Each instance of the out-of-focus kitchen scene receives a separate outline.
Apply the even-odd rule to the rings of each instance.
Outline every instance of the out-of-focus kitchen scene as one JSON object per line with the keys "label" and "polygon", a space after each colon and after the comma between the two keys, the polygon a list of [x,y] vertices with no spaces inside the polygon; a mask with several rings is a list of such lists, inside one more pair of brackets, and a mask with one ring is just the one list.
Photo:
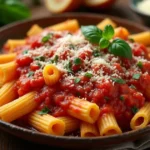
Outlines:
{"label": "out-of-focus kitchen scene", "polygon": [[150,23],[150,0],[98,0],[1,0],[0,3],[0,11],[1,15],[0,24],[3,25],[16,21],[30,18],[34,18],[47,17],[54,14],[60,14],[70,12],[84,12],[102,14],[106,14],[128,19],[132,21],[134,21],[141,24],[149,25]]}
{"label": "out-of-focus kitchen scene", "polygon": [[[150,26],[150,0],[0,0],[0,29],[5,27],[6,26],[12,24],[10,23],[15,23],[18,21],[22,21],[28,19],[36,19],[45,17],[49,17],[53,15],[61,15],[64,13],[90,13],[98,15],[106,15],[106,17],[112,16],[117,17],[131,21],[137,24],[145,26],[149,28]],[[0,150],[22,150],[33,149],[35,148],[44,150],[53,149],[48,146],[30,142],[14,136],[6,132],[2,131],[0,131]],[[55,149],[56,150],[61,148],[52,148]],[[58,145],[59,147],[59,142]]]}

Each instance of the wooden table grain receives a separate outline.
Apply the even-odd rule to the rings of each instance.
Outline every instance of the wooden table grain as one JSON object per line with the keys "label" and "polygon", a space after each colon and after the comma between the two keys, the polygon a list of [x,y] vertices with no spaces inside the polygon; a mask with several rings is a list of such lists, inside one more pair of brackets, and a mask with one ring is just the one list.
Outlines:
{"label": "wooden table grain", "polygon": [[[14,136],[2,131],[0,131],[0,150],[23,150],[38,149],[45,150],[54,149],[47,146],[41,145],[40,145],[37,143],[32,143],[28,141],[24,140]],[[107,14],[121,17],[122,18],[126,18],[130,20],[141,24],[143,23],[141,19],[131,11],[128,5],[128,1],[126,0],[118,0],[117,2],[112,9],[104,13]],[[32,8],[32,18],[36,18],[40,17],[49,16],[52,14],[42,6],[37,6]],[[57,148],[54,150],[59,149],[61,148]]]}

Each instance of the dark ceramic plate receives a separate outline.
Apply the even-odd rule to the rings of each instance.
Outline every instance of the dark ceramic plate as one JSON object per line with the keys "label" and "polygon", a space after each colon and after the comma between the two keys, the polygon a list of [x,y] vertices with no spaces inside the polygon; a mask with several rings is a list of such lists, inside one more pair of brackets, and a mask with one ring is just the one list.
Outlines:
{"label": "dark ceramic plate", "polygon": [[[149,143],[150,136],[147,135],[150,134],[150,126],[140,130],[127,132],[120,135],[108,136],[103,137],[87,138],[71,137],[70,135],[69,137],[65,136],[54,136],[46,134],[43,134],[38,132],[23,128],[13,124],[0,121],[0,129],[27,140],[35,142],[49,145],[54,146],[59,146],[65,148],[80,148],[93,149],[98,148],[99,150],[102,149],[116,149],[114,150],[121,149],[129,148],[132,149],[140,149],[140,150],[145,147],[146,148]],[[109,16],[90,14],[79,14],[75,13],[77,14],[65,14],[57,16],[52,16],[47,18],[43,18],[34,20],[31,20],[15,23],[11,25],[6,26],[0,29],[0,46],[1,48],[4,43],[8,39],[22,38],[26,36],[26,33],[31,26],[32,25],[36,23],[43,27],[46,27],[53,24],[58,23],[67,19],[75,18],[83,25],[92,24],[96,24],[102,20],[107,17],[111,18],[114,21],[120,26],[123,26],[129,29],[133,33],[145,31],[150,29],[136,23]]]}

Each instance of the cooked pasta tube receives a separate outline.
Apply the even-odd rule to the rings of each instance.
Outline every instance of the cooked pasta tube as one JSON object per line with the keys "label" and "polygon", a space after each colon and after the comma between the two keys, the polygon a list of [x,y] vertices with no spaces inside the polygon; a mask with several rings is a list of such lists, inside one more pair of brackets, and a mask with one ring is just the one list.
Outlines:
{"label": "cooked pasta tube", "polygon": [[1,54],[0,57],[0,64],[6,63],[10,62],[14,60],[16,56],[16,53],[11,53],[9,54]]}
{"label": "cooked pasta tube", "polygon": [[99,106],[94,103],[92,103],[88,101],[81,99],[77,98],[73,98],[70,103],[69,107],[67,111],[68,114],[83,121],[90,123],[94,123],[98,118],[100,111]]}
{"label": "cooked pasta tube", "polygon": [[7,122],[11,122],[29,113],[34,110],[37,106],[38,103],[34,100],[34,99],[36,92],[31,92],[21,97],[19,97],[19,98],[0,107],[0,119],[5,121]]}
{"label": "cooked pasta tube", "polygon": [[90,124],[86,122],[81,122],[80,129],[80,133],[81,137],[92,137],[99,136],[99,133],[95,125],[96,124]]}
{"label": "cooked pasta tube", "polygon": [[14,88],[15,80],[4,84],[0,90],[0,106],[1,106],[8,103],[13,100],[17,97],[17,94],[14,90]]}
{"label": "cooked pasta tube", "polygon": [[129,32],[126,28],[122,27],[118,27],[116,28],[115,29],[115,33],[114,37],[118,37],[122,39],[127,40],[130,33]]}
{"label": "cooked pasta tube", "polygon": [[13,52],[14,48],[16,48],[18,46],[25,45],[26,41],[27,40],[21,39],[17,39],[13,40],[11,39],[7,41],[5,45],[7,48],[8,46],[9,52]]}
{"label": "cooked pasta tube", "polygon": [[17,63],[16,65],[15,61],[13,61],[8,63],[2,64],[0,64],[0,85],[2,85],[7,82],[15,79],[16,77],[16,73]]}
{"label": "cooked pasta tube", "polygon": [[39,25],[35,24],[29,29],[28,33],[27,31],[27,36],[31,36],[41,33],[43,30]]}
{"label": "cooked pasta tube", "polygon": [[31,113],[28,118],[28,122],[31,126],[40,131],[46,133],[54,135],[64,135],[65,127],[65,123],[63,121],[48,114],[42,115],[40,115],[38,111]]}
{"label": "cooked pasta tube", "polygon": [[61,73],[60,72],[55,65],[49,64],[45,66],[43,70],[43,76],[46,84],[51,86],[55,84],[59,81]]}
{"label": "cooked pasta tube", "polygon": [[111,113],[107,114],[105,114],[99,118],[97,124],[98,122],[98,126],[99,130],[101,136],[110,135],[117,134],[121,134],[122,132],[119,126],[118,125],[116,120],[113,114]]}
{"label": "cooked pasta tube", "polygon": [[49,28],[53,30],[60,31],[67,30],[73,32],[77,31],[79,28],[79,24],[77,20],[75,19],[71,19],[73,20],[69,20],[53,25],[49,27]]}
{"label": "cooked pasta tube", "polygon": [[133,39],[135,42],[143,44],[146,46],[149,46],[150,44],[150,31],[147,31],[143,32],[135,34],[130,35],[129,38]]}
{"label": "cooked pasta tube", "polygon": [[140,129],[146,127],[150,120],[150,103],[146,103],[133,117],[130,123],[130,127],[133,129]]}
{"label": "cooked pasta tube", "polygon": [[114,23],[111,19],[107,18],[105,19],[99,23],[98,22],[97,27],[101,29],[102,31],[104,29],[106,25],[110,25],[114,28],[117,26],[115,22]]}
{"label": "cooked pasta tube", "polygon": [[58,119],[62,120],[65,124],[65,133],[73,132],[74,131],[78,129],[80,124],[80,121],[78,119],[68,116],[64,116],[62,117],[58,117]]}

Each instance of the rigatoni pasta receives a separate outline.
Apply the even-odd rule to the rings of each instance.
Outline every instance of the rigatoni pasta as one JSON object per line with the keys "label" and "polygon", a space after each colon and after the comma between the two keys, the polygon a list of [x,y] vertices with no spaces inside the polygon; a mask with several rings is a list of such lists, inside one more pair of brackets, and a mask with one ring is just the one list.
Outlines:
{"label": "rigatoni pasta", "polygon": [[146,127],[150,121],[150,104],[148,101],[150,97],[149,86],[150,88],[150,64],[149,60],[150,53],[146,46],[150,44],[149,32],[145,32],[132,35],[125,27],[117,27],[117,25],[113,20],[106,18],[97,25],[82,26],[80,29],[78,20],[72,19],[44,28],[36,24],[31,27],[27,33],[27,38],[19,40],[8,40],[4,46],[5,54],[0,55],[0,119],[7,122],[12,122],[25,116],[27,125],[28,124],[40,132],[53,135],[75,135],[83,137],[110,136],[116,134],[120,134],[125,130],[134,129],[140,129]]}

